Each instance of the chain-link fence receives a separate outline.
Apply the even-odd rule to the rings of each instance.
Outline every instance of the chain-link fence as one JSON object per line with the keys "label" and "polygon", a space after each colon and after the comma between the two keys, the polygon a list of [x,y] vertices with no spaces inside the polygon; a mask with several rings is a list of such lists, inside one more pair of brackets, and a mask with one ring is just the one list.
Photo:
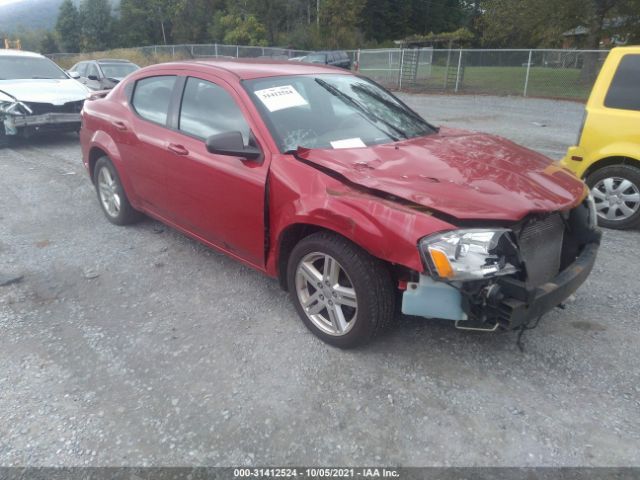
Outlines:
{"label": "chain-link fence", "polygon": [[[391,89],[397,90],[430,93],[460,93],[502,95],[514,95],[565,99],[586,100],[599,70],[608,52],[603,50],[533,50],[511,49],[492,50],[478,49],[437,49],[429,48],[397,49],[364,49],[348,51],[354,69]],[[149,46],[117,51],[120,56],[132,51],[153,61],[165,61],[169,59],[204,58],[263,58],[287,60],[306,55],[308,51],[283,48],[211,44],[207,45],[167,45]],[[75,54],[53,54],[49,57],[64,64],[70,62]]]}
{"label": "chain-link fence", "polygon": [[514,95],[581,100],[586,100],[599,70],[609,51],[545,50],[492,50],[472,49],[438,50],[424,49],[360,50],[358,65],[361,72],[392,89],[421,92],[489,94],[494,95]]}

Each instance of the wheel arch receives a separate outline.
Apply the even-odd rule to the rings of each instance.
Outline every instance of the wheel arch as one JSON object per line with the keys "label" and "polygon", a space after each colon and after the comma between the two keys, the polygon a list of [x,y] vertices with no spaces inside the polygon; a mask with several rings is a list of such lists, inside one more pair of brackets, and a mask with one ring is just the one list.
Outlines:
{"label": "wheel arch", "polygon": [[606,167],[616,165],[626,165],[633,166],[640,169],[640,161],[632,157],[618,155],[620,156],[608,156],[600,159],[592,163],[584,172],[583,177],[585,179],[590,175],[599,170]]}
{"label": "wheel arch", "polygon": [[116,170],[121,181],[126,194],[132,204],[135,208],[139,208],[139,200],[128,173],[124,167],[123,161],[119,151],[118,146],[110,136],[105,131],[96,131],[92,137],[87,155],[87,167],[92,183],[94,180],[94,173],[95,165],[99,159],[104,156],[110,160]]}
{"label": "wheel arch", "polygon": [[326,227],[308,223],[294,223],[284,228],[279,236],[277,246],[277,278],[282,289],[288,290],[287,267],[291,253],[296,245],[302,240],[312,234],[323,231],[331,233],[342,237],[350,241],[348,238],[336,231]]}
{"label": "wheel arch", "polygon": [[92,182],[94,183],[94,177],[95,165],[100,158],[104,156],[109,157],[108,153],[102,148],[98,146],[93,146],[90,150],[88,156],[88,164],[89,174]]}
{"label": "wheel arch", "polygon": [[284,290],[288,290],[287,268],[291,254],[296,245],[305,238],[313,234],[320,232],[326,232],[337,236],[347,241],[381,262],[385,265],[391,275],[395,276],[394,263],[388,259],[384,258],[377,252],[373,252],[360,242],[356,241],[338,230],[326,226],[309,223],[295,223],[285,227],[279,236],[277,246],[277,257],[276,274],[280,285]]}

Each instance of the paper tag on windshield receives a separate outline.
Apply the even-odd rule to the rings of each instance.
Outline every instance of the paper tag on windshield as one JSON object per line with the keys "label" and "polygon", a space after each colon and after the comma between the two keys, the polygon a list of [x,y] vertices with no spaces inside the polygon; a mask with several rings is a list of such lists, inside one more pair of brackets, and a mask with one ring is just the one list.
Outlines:
{"label": "paper tag on windshield", "polygon": [[363,141],[359,138],[349,138],[351,139],[346,139],[329,142],[334,149],[342,149],[351,148],[366,147]]}
{"label": "paper tag on windshield", "polygon": [[262,102],[269,111],[272,112],[288,108],[309,105],[306,101],[298,92],[294,87],[290,85],[275,87],[256,91],[255,94]]}

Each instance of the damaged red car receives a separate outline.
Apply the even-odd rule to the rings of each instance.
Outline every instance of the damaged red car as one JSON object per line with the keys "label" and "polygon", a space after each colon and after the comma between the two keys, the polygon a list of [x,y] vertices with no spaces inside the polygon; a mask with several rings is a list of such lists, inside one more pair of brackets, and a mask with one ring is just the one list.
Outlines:
{"label": "damaged red car", "polygon": [[81,137],[83,160],[96,189],[99,202],[108,220],[117,225],[133,223],[144,213],[275,278],[287,289],[304,324],[322,340],[342,348],[366,343],[400,312],[409,315],[450,320],[458,328],[490,331],[523,327],[563,302],[585,281],[594,264],[601,236],[586,185],[547,158],[496,136],[434,127],[386,90],[370,80],[332,67],[284,62],[259,62],[224,60],[162,64],[138,70],[108,93],[94,94],[83,106]]}

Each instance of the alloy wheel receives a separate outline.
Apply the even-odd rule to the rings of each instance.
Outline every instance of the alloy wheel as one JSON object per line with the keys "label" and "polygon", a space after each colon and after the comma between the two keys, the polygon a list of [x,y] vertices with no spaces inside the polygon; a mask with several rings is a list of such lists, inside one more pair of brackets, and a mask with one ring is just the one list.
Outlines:
{"label": "alloy wheel", "polygon": [[298,299],[305,313],[311,322],[323,332],[335,336],[341,336],[347,334],[354,326],[357,320],[358,306],[357,295],[349,276],[337,260],[328,254],[313,251],[302,258],[297,267],[295,280]]}
{"label": "alloy wheel", "polygon": [[119,214],[121,206],[121,199],[117,189],[118,185],[116,180],[108,168],[102,167],[98,174],[98,190],[101,203],[108,215],[115,218]]}

